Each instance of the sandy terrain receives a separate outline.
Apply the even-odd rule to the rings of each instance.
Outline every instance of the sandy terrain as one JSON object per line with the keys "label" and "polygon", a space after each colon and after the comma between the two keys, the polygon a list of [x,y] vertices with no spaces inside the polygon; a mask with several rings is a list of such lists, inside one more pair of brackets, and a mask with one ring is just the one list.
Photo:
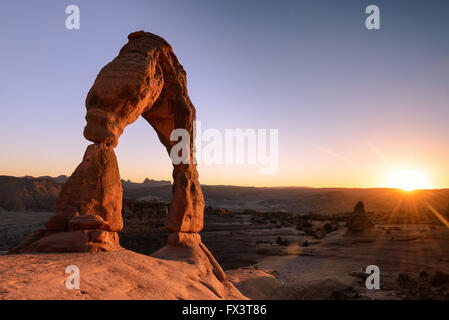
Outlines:
{"label": "sandy terrain", "polygon": [[[248,297],[258,299],[449,299],[449,241],[449,230],[444,227],[438,227],[418,225],[389,226],[393,230],[388,235],[380,232],[367,236],[348,236],[345,227],[332,233],[313,246],[314,251],[313,255],[268,255],[250,268],[228,271],[228,278]],[[368,290],[365,286],[365,270],[368,265],[377,265],[380,270],[380,290]]]}
{"label": "sandy terrain", "polygon": [[[339,215],[321,220],[319,216],[304,221],[294,216],[279,214],[242,213],[238,214],[223,213],[219,209],[216,214],[206,214],[202,239],[226,272],[230,281],[246,296],[252,299],[449,299],[449,229],[434,221],[423,222],[419,224],[408,222],[389,224],[382,215],[369,214],[376,222],[376,230],[373,234],[360,236],[349,235]],[[183,282],[183,289],[192,286],[198,288],[190,293],[167,290],[166,294],[159,291],[161,277],[153,271],[156,264],[165,267],[164,283],[174,283],[184,276],[179,270],[194,267],[181,261],[159,260],[148,256],[165,244],[167,235],[163,226],[165,208],[161,203],[148,203],[140,209],[131,213],[124,211],[125,228],[120,236],[123,247],[146,255],[126,251],[126,257],[117,257],[116,252],[97,255],[76,254],[12,256],[1,256],[0,273],[0,298],[20,297],[25,298],[38,295],[38,286],[46,284],[52,293],[45,293],[45,298],[77,299],[122,298],[126,299],[203,297],[207,293],[206,298],[217,298],[200,283]],[[2,250],[9,248],[5,239],[14,245],[34,228],[41,228],[48,215],[44,213],[3,212],[0,216]],[[64,269],[73,259],[82,264],[84,269],[93,270],[87,274],[83,288],[77,293],[59,287],[66,277]],[[365,268],[369,265],[377,265],[380,269],[380,290],[368,290],[365,286]],[[47,278],[33,280],[33,270],[46,273],[47,268],[55,279],[47,282]],[[321,232],[327,223],[331,223],[336,230],[325,233]],[[21,265],[17,272],[12,272],[10,266]],[[109,281],[116,283],[123,289],[116,289]],[[135,277],[129,275],[137,269]],[[141,281],[143,288],[138,287]]]}
{"label": "sandy terrain", "polygon": [[0,209],[0,251],[6,251],[17,245],[19,243],[34,230],[43,229],[45,222],[53,213],[47,212],[11,212]]}

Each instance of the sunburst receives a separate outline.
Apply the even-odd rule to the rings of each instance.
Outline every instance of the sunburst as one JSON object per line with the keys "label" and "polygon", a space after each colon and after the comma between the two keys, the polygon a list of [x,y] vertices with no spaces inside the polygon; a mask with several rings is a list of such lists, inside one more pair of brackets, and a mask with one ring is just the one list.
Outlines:
{"label": "sunburst", "polygon": [[403,190],[410,191],[418,189],[432,189],[434,188],[431,182],[427,176],[422,172],[418,170],[410,169],[401,169],[396,171],[395,171],[390,175],[388,183],[388,187],[393,188],[401,189]]}

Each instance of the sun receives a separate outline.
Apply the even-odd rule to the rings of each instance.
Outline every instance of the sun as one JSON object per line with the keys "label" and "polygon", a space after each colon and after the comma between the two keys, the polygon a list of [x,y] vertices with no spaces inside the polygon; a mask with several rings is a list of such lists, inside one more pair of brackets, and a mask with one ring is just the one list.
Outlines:
{"label": "sun", "polygon": [[409,169],[402,169],[392,173],[389,178],[388,187],[392,188],[396,188],[408,191],[411,191],[417,189],[431,189],[433,188],[432,184],[428,178],[425,174],[417,170]]}

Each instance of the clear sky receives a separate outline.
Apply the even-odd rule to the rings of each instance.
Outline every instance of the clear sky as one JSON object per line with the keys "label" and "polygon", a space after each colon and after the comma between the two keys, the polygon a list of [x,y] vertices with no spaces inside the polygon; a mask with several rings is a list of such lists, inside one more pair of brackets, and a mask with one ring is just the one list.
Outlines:
{"label": "clear sky", "polygon": [[[260,176],[256,165],[199,165],[200,181],[205,184],[223,184],[269,186],[384,187],[393,172],[409,168],[425,174],[435,187],[449,187],[449,1],[356,0],[352,1],[231,1],[227,0],[183,1],[16,1],[0,3],[1,74],[0,79],[0,174],[23,176],[71,174],[81,160],[88,142],[83,136],[86,95],[100,69],[116,56],[132,31],[143,30],[158,34],[169,42],[187,72],[189,94],[204,128],[274,128],[279,130],[279,171],[273,176]],[[153,130],[142,118],[125,130],[116,149],[122,178],[140,182],[146,177],[157,179],[171,179],[171,162]],[[365,29],[365,7],[370,4],[379,5],[381,30]],[[71,4],[79,5],[81,13],[81,30],[67,30],[65,8]]]}

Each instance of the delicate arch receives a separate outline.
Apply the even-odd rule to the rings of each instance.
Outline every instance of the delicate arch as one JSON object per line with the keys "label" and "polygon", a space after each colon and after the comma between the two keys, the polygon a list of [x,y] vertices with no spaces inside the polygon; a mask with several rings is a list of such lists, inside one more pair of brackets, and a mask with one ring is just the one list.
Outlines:
{"label": "delicate arch", "polygon": [[116,156],[114,150],[125,127],[135,121],[140,116],[146,119],[156,131],[160,140],[169,152],[175,142],[170,141],[170,133],[177,128],[183,128],[190,133],[190,163],[174,165],[173,174],[173,196],[166,225],[171,234],[168,243],[177,244],[202,243],[198,234],[203,228],[204,201],[199,182],[196,166],[193,162],[194,138],[193,132],[196,111],[188,96],[185,71],[174,54],[170,45],[162,38],[150,33],[140,31],[128,35],[129,42],[120,50],[120,54],[100,71],[86,98],[86,126],[84,130],[85,138],[95,143],[87,147],[83,160],[65,184],[57,200],[56,212],[46,223],[47,233],[37,241],[30,241],[25,251],[94,251],[113,250],[120,248],[117,233],[124,226],[121,215],[122,191]]}

